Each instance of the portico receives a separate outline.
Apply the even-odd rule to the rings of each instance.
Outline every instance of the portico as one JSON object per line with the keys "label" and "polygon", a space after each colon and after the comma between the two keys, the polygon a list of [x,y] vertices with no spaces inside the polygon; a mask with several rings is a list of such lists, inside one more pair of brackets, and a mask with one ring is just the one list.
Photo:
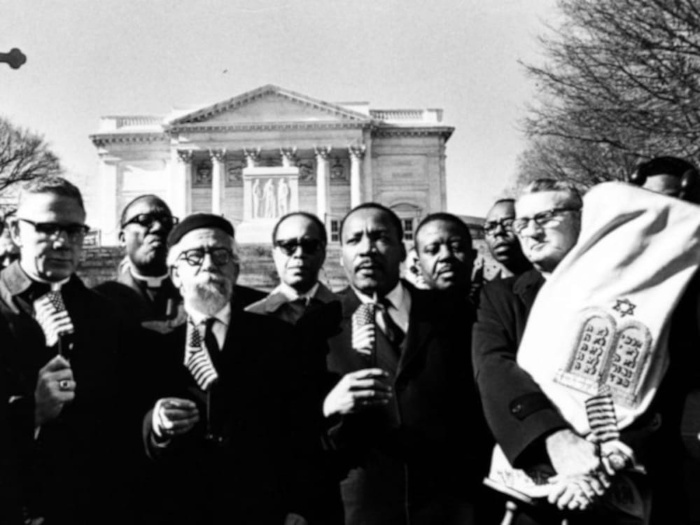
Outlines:
{"label": "portico", "polygon": [[102,229],[103,245],[116,241],[118,213],[127,202],[139,194],[154,193],[166,199],[177,216],[204,211],[224,215],[236,225],[238,241],[242,243],[268,242],[272,227],[278,218],[289,211],[302,210],[317,214],[332,232],[338,220],[352,207],[362,202],[374,200],[396,209],[402,219],[414,221],[426,214],[445,208],[445,144],[454,129],[443,125],[441,110],[371,110],[367,103],[331,104],[273,86],[266,86],[222,102],[192,111],[175,112],[167,117],[104,117],[98,132],[91,136],[100,156],[98,227]]}

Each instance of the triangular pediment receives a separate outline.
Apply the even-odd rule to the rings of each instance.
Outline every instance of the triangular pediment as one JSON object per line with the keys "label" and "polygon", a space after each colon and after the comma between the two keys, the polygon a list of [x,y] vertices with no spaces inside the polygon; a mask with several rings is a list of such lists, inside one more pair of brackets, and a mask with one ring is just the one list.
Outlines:
{"label": "triangular pediment", "polygon": [[178,116],[169,122],[169,126],[194,125],[224,125],[304,122],[308,123],[319,122],[370,122],[372,117],[331,103],[318,100],[271,85],[268,85],[225,101]]}

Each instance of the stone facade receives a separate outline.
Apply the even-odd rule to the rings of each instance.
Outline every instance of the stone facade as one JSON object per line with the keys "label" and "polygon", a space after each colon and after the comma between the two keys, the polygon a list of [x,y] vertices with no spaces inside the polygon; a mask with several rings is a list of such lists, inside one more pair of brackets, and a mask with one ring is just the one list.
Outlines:
{"label": "stone facade", "polygon": [[239,243],[268,243],[275,220],[287,211],[302,210],[314,213],[324,220],[334,242],[340,218],[355,205],[368,201],[377,201],[393,209],[404,221],[407,231],[411,232],[422,216],[446,209],[445,146],[454,129],[442,123],[442,111],[438,109],[374,110],[367,103],[332,104],[274,86],[266,86],[225,101],[192,111],[177,111],[166,117],[127,116],[102,118],[100,128],[91,138],[98,151],[100,162],[97,178],[91,182],[94,210],[89,210],[91,224],[99,230],[102,245],[115,245],[118,228],[118,214],[126,203],[139,194],[154,193],[165,199],[178,217],[200,211],[222,214],[235,224]]}

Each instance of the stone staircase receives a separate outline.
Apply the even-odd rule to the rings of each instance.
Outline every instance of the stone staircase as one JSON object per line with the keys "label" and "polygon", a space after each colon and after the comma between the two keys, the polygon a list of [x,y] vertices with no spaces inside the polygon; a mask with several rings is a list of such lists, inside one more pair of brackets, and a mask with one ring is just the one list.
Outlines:
{"label": "stone staircase", "polygon": [[[239,284],[267,291],[275,287],[278,283],[277,273],[275,269],[270,246],[261,244],[247,244],[239,246],[239,252],[242,262],[241,273],[238,280]],[[91,287],[108,280],[116,279],[118,265],[123,257],[121,247],[96,247],[84,249],[79,272],[80,277]],[[340,264],[340,247],[335,245],[328,248],[326,262],[321,274],[321,280],[333,290],[341,289],[348,284]]]}

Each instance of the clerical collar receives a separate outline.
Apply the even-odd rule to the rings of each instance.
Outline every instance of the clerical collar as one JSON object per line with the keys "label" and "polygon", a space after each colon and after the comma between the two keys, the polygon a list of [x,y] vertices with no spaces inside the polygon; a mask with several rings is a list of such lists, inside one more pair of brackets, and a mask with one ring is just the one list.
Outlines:
{"label": "clerical collar", "polygon": [[213,316],[206,315],[194,310],[190,309],[186,303],[184,306],[185,311],[191,318],[194,324],[198,325],[202,323],[207,319],[213,317],[228,327],[230,323],[232,310],[231,309],[231,304],[227,303],[222,309]]}
{"label": "clerical collar", "polygon": [[308,301],[314,297],[319,287],[319,283],[317,281],[306,293],[300,294],[294,289],[290,286],[285,283],[280,283],[273,293],[275,292],[280,294],[284,296],[289,302],[299,299],[305,299]]}
{"label": "clerical collar", "polygon": [[133,266],[134,265],[129,265],[129,270],[133,278],[139,281],[145,282],[148,288],[160,288],[165,280],[169,278],[169,274],[166,273],[165,275],[153,277],[154,276],[147,276],[139,274]]}
{"label": "clerical collar", "polygon": [[40,277],[36,273],[31,271],[20,263],[20,268],[27,276],[27,277],[33,281],[50,285],[52,288],[55,287],[61,288],[64,285],[70,280],[70,276],[62,280],[58,281],[51,281],[44,279]]}

